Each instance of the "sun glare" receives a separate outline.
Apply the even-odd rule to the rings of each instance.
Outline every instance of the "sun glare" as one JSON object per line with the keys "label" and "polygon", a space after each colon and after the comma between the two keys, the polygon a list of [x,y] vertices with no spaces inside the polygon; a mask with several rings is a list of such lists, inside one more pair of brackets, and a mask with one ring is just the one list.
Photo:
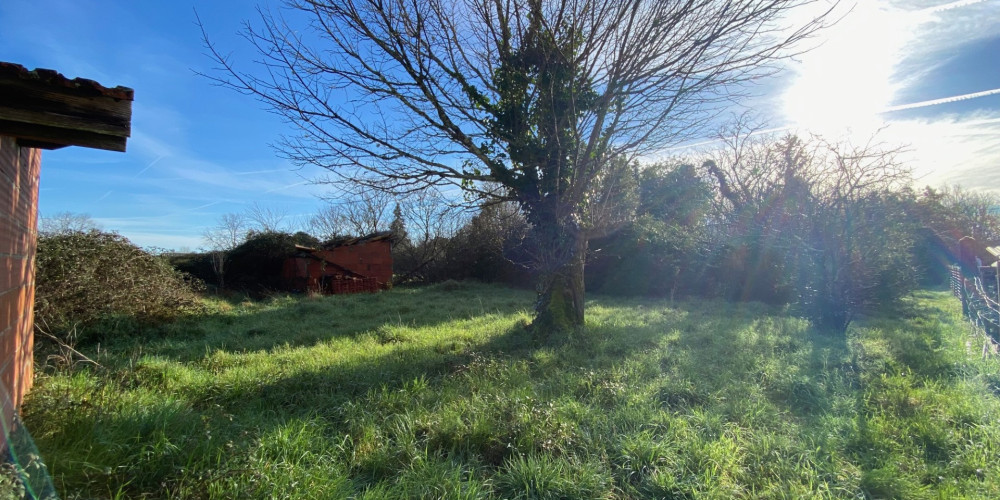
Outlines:
{"label": "sun glare", "polygon": [[822,33],[819,46],[801,56],[799,63],[792,68],[795,74],[793,81],[783,96],[784,114],[793,127],[828,136],[869,133],[879,127],[882,122],[878,112],[888,108],[897,87],[892,80],[892,71],[908,38],[909,15],[902,11],[890,9],[879,2],[864,1],[859,3],[835,25]]}
{"label": "sun glare", "polygon": [[904,154],[900,158],[906,165],[910,166],[919,185],[939,186],[959,179],[978,178],[980,182],[985,178],[998,179],[993,161],[1000,149],[995,140],[1000,133],[1000,117],[995,113],[982,113],[977,115],[961,117],[953,115],[931,119],[896,120],[884,129],[880,137],[888,143],[906,145]]}

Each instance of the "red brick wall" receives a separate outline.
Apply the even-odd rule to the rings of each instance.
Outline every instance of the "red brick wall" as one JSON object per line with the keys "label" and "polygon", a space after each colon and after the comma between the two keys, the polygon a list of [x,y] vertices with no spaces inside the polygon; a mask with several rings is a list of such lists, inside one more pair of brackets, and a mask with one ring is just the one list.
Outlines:
{"label": "red brick wall", "polygon": [[388,239],[384,239],[360,244],[337,247],[319,252],[324,258],[360,275],[375,278],[382,287],[388,286],[392,279],[392,266],[391,245]]}
{"label": "red brick wall", "polygon": [[38,187],[41,153],[38,149],[18,147],[15,139],[0,135],[0,403],[0,416],[7,427],[32,383],[33,371],[33,315]]}
{"label": "red brick wall", "polygon": [[317,259],[305,257],[295,257],[284,260],[282,275],[286,286],[291,289],[303,292],[320,290],[320,280],[323,274],[323,267],[322,262]]}

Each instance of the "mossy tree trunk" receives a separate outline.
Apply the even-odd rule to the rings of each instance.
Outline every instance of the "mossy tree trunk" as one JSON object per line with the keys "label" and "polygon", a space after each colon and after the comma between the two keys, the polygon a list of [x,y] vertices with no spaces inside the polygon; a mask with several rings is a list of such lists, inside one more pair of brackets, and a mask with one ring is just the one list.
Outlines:
{"label": "mossy tree trunk", "polygon": [[584,305],[585,293],[584,270],[588,241],[575,216],[569,216],[542,226],[537,226],[536,241],[536,264],[539,277],[537,287],[536,315],[532,323],[532,330],[540,337],[567,332],[581,328],[584,324]]}
{"label": "mossy tree trunk", "polygon": [[570,260],[560,267],[543,274],[540,278],[538,286],[538,296],[536,304],[536,315],[531,326],[539,335],[563,333],[580,328],[584,325],[584,305],[585,293],[584,270],[587,243],[584,238],[567,243],[573,247]]}

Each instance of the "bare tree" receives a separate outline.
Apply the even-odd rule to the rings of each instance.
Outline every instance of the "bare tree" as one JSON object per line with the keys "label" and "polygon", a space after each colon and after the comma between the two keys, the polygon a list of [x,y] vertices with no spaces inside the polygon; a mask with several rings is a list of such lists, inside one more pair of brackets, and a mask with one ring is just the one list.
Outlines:
{"label": "bare tree", "polygon": [[915,274],[908,268],[913,244],[912,217],[907,219],[905,193],[912,179],[910,170],[897,160],[901,149],[878,142],[876,135],[861,143],[831,142],[815,137],[806,140],[795,136],[758,135],[740,123],[725,143],[703,166],[717,183],[716,217],[723,229],[718,242],[734,246],[732,254],[742,256],[741,262],[732,261],[734,282],[742,278],[740,296],[759,300],[774,299],[765,294],[790,295],[816,323],[842,332],[857,314],[877,302],[876,289],[881,286],[893,288],[886,295],[905,293]]}
{"label": "bare tree", "polygon": [[343,211],[340,206],[332,203],[328,203],[310,218],[308,225],[310,232],[321,240],[329,240],[338,237],[347,235],[350,231]]}
{"label": "bare tree", "polygon": [[228,213],[222,215],[215,226],[204,233],[203,237],[211,249],[226,251],[233,249],[245,240],[248,230],[249,224],[246,216],[238,213]]}
{"label": "bare tree", "polygon": [[406,197],[403,201],[402,208],[402,214],[406,224],[407,233],[411,239],[418,241],[425,241],[435,238],[447,238],[453,236],[467,221],[466,215],[460,208],[453,205],[439,192],[432,190],[426,190]]}
{"label": "bare tree", "polygon": [[396,203],[396,197],[385,191],[369,189],[363,189],[351,197],[341,202],[341,210],[346,224],[349,230],[358,236],[365,236],[380,231],[388,230],[391,223],[393,208]]}
{"label": "bare tree", "polygon": [[211,257],[212,268],[217,278],[220,289],[225,287],[225,270],[228,259],[228,252],[246,240],[248,229],[248,223],[246,215],[235,213],[228,213],[221,216],[215,226],[204,233],[203,237],[208,244]]}
{"label": "bare tree", "polygon": [[814,160],[818,174],[812,184],[811,202],[806,214],[811,228],[807,249],[811,271],[812,284],[807,289],[814,297],[805,296],[805,308],[818,323],[842,332],[859,313],[878,305],[887,298],[879,296],[879,287],[887,288],[882,294],[901,296],[907,292],[915,281],[916,270],[911,269],[910,257],[914,243],[914,231],[906,228],[917,222],[904,210],[909,206],[900,201],[899,193],[912,182],[912,171],[898,160],[900,148],[886,146],[873,138],[861,144],[821,142]]}
{"label": "bare tree", "polygon": [[427,190],[407,195],[402,201],[400,215],[405,224],[406,239],[396,244],[394,251],[399,260],[400,282],[405,282],[414,277],[426,279],[425,269],[445,256],[452,237],[464,226],[468,218],[461,208],[452,205],[437,190]]}
{"label": "bare tree", "polygon": [[971,236],[981,241],[997,241],[1000,237],[1000,197],[997,193],[986,191],[970,191],[958,186],[952,186],[941,189],[944,204],[959,218],[958,225],[966,232],[965,236]]}
{"label": "bare tree", "polygon": [[40,218],[38,224],[39,235],[48,236],[60,235],[78,232],[86,232],[100,229],[100,227],[88,214],[79,214],[68,212],[63,212]]}
{"label": "bare tree", "polygon": [[218,286],[221,290],[225,288],[225,275],[226,265],[228,261],[228,255],[226,251],[220,250],[215,250],[211,252],[211,265],[218,282]]}
{"label": "bare tree", "polygon": [[[297,164],[321,166],[354,183],[396,192],[409,192],[429,186],[455,185],[470,193],[469,198],[495,196],[519,203],[530,221],[539,258],[535,264],[539,279],[535,324],[541,332],[581,327],[584,319],[583,269],[588,239],[596,228],[587,215],[596,182],[610,166],[688,139],[747,82],[774,70],[776,61],[791,54],[796,44],[824,25],[826,13],[797,26],[790,25],[792,11],[815,0],[551,0],[292,0],[286,4],[294,16],[262,15],[258,27],[248,24],[244,34],[259,52],[261,71],[253,73],[239,70],[205,38],[224,76],[213,77],[221,84],[254,96],[298,128],[278,144],[282,152]],[[485,181],[503,186],[498,194],[481,188]],[[304,26],[289,24],[288,19],[309,20]]]}
{"label": "bare tree", "polygon": [[251,223],[255,225],[262,232],[278,232],[284,229],[284,224],[287,212],[283,210],[263,206],[255,201],[251,206],[246,209],[244,217]]}

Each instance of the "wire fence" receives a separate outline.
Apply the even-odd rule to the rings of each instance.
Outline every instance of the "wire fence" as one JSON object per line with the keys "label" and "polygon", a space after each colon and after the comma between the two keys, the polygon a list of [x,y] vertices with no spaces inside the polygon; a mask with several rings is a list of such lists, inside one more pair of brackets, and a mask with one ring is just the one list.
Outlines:
{"label": "wire fence", "polygon": [[1000,352],[1000,302],[998,302],[998,292],[995,285],[985,285],[981,276],[967,277],[961,267],[957,266],[949,266],[951,277],[950,283],[953,294],[961,300],[964,315],[973,325],[977,333],[984,338],[982,355],[986,357]]}
{"label": "wire fence", "polygon": [[[59,500],[46,466],[28,430],[13,411],[0,412],[0,427],[2,447],[0,451],[0,499],[14,498],[28,500]],[[13,409],[13,402],[8,391],[0,384],[0,405],[7,409]]]}

